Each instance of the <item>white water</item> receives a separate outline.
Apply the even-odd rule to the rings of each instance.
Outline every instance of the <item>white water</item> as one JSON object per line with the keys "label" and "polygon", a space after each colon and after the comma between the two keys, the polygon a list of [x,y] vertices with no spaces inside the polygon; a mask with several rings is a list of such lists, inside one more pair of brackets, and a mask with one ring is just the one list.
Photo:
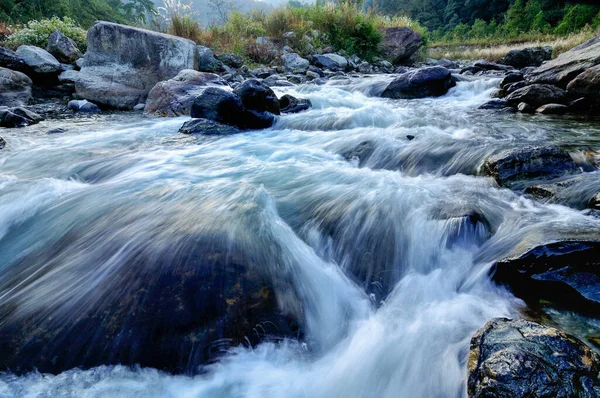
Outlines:
{"label": "white water", "polygon": [[[15,305],[22,316],[42,310],[68,324],[80,311],[120,292],[111,291],[110,279],[119,276],[136,250],[197,233],[224,234],[256,253],[275,252],[276,264],[264,264],[266,275],[286,281],[277,293],[282,310],[304,318],[305,336],[302,341],[266,342],[252,348],[239,347],[195,377],[171,375],[151,369],[106,366],[85,370],[72,369],[56,376],[34,373],[20,377],[7,372],[0,376],[0,397],[464,397],[469,337],[491,317],[517,316],[522,303],[488,280],[489,265],[517,248],[599,229],[598,220],[562,206],[537,204],[496,186],[491,180],[472,175],[486,156],[501,149],[530,143],[591,144],[598,131],[587,125],[578,129],[556,120],[476,112],[499,81],[481,80],[462,82],[443,98],[411,101],[392,101],[366,96],[382,89],[388,77],[302,87],[285,91],[312,99],[315,108],[307,112],[282,117],[272,129],[219,138],[181,136],[176,132],[185,119],[149,120],[129,115],[71,122],[65,135],[44,135],[50,124],[1,133],[11,145],[0,153],[0,252],[0,305]],[[9,268],[30,252],[52,246],[67,235],[73,239],[58,259],[46,259],[23,271]],[[366,141],[374,144],[374,154],[360,168],[357,160],[346,161],[340,154]],[[488,224],[465,222],[463,216],[476,212]]]}

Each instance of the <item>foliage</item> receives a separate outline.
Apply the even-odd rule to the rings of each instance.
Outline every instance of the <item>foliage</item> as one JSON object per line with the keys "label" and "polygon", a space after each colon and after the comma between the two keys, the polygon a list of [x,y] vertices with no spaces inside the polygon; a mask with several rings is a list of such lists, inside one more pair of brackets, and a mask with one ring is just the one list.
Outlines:
{"label": "foliage", "polygon": [[171,19],[170,24],[169,33],[177,36],[189,39],[195,41],[199,41],[202,33],[202,29],[197,21],[188,15],[183,15],[175,14]]}
{"label": "foliage", "polygon": [[55,17],[69,17],[83,27],[87,27],[97,20],[103,20],[123,23],[138,24],[144,21],[146,14],[154,12],[154,4],[152,0],[0,0],[0,19],[13,24],[26,23],[32,20],[40,20]]}
{"label": "foliage", "polygon": [[56,30],[73,40],[81,51],[85,51],[86,47],[86,31],[78,26],[72,18],[66,17],[60,19],[54,16],[53,18],[39,21],[34,20],[29,22],[26,26],[7,38],[8,45],[15,47],[22,45],[31,45],[43,48],[47,46],[49,36]]}

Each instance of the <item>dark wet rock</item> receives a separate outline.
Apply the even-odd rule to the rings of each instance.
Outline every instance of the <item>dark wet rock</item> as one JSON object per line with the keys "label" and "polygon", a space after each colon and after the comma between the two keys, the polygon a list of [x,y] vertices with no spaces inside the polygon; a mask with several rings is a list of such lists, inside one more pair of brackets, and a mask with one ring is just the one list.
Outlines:
{"label": "dark wet rock", "polygon": [[55,128],[47,131],[46,134],[50,135],[55,134],[61,134],[66,132],[67,130],[63,128]]}
{"label": "dark wet rock", "polygon": [[[119,251],[120,246],[114,242],[109,253],[120,253],[125,259],[110,270],[114,278],[93,280],[96,285],[85,298],[81,296],[66,304],[66,311],[56,310],[56,306],[34,306],[26,309],[18,300],[4,300],[0,305],[0,315],[4,321],[0,324],[0,368],[21,374],[34,370],[56,374],[75,367],[87,368],[109,364],[137,365],[179,373],[196,374],[200,365],[213,361],[227,349],[240,345],[254,345],[266,339],[297,336],[298,322],[280,312],[273,281],[262,272],[260,259],[255,258],[239,243],[234,243],[224,237],[189,236],[189,231],[169,236],[168,242],[140,245],[130,250]],[[54,247],[46,253],[39,251],[12,264],[22,271],[29,265],[37,267],[43,263],[47,269],[61,268],[60,254],[68,251],[68,243],[61,247]],[[102,256],[95,252],[88,255],[89,263],[72,266],[71,274],[84,278],[102,265]],[[14,279],[17,268],[10,267],[11,273],[4,267],[4,281]],[[87,240],[85,247],[94,247],[93,242]],[[28,288],[21,283],[19,289],[26,292]],[[110,254],[103,261],[110,261]]]}
{"label": "dark wet rock", "polygon": [[246,109],[237,95],[231,92],[214,87],[207,88],[195,99],[191,109],[191,117],[208,119],[220,123],[235,126],[241,129],[259,129],[271,127],[274,122],[274,115],[268,112],[258,112]]}
{"label": "dark wet rock", "polygon": [[216,59],[225,65],[232,68],[237,69],[242,67],[243,65],[243,57],[238,55],[232,54],[222,54],[216,56]]}
{"label": "dark wet rock", "polygon": [[4,139],[4,138],[0,136],[0,150],[6,148],[4,147],[8,144],[7,143]]}
{"label": "dark wet rock", "polygon": [[269,112],[279,116],[280,112],[280,102],[273,90],[259,81],[254,79],[250,79],[242,83],[232,91],[240,98],[242,103],[247,109],[262,112]]}
{"label": "dark wet rock", "polygon": [[545,200],[549,199],[554,198],[557,192],[555,185],[545,184],[543,185],[534,185],[526,188],[524,192],[525,194],[530,196],[536,199]]}
{"label": "dark wet rock", "polygon": [[513,69],[514,68],[504,65],[502,65],[483,60],[480,60],[475,62],[473,66],[479,68],[490,71],[508,71]]}
{"label": "dark wet rock", "polygon": [[29,120],[29,125],[38,123],[44,120],[44,117],[24,107],[15,107],[17,108],[12,108],[11,111],[12,112],[17,115]]}
{"label": "dark wet rock", "polygon": [[284,94],[279,100],[281,108],[281,113],[296,113],[310,109],[313,105],[309,99],[300,99],[292,96],[288,94]]}
{"label": "dark wet rock", "polygon": [[23,45],[18,48],[16,52],[24,61],[32,71],[38,74],[57,74],[63,70],[60,63],[55,57],[45,50],[34,46]]}
{"label": "dark wet rock", "polygon": [[101,112],[100,108],[96,105],[86,100],[72,100],[68,102],[67,108],[75,112],[91,114],[95,113],[99,113]]}
{"label": "dark wet rock", "polygon": [[316,66],[324,69],[328,69],[331,71],[344,71],[348,65],[348,61],[343,57],[337,54],[331,53],[320,55],[317,54],[313,56],[313,60]]}
{"label": "dark wet rock", "polygon": [[527,67],[537,67],[541,66],[543,62],[551,60],[553,49],[549,46],[542,47],[526,48],[522,50],[511,50],[503,59],[498,62],[501,64],[511,66],[515,68],[520,69]]}
{"label": "dark wet rock", "polygon": [[18,115],[7,109],[0,109],[0,127],[11,128],[25,127],[31,124],[31,120],[22,116]]}
{"label": "dark wet rock", "polygon": [[600,210],[600,192],[598,193],[597,193],[592,197],[588,203],[588,207],[592,209],[599,210]]}
{"label": "dark wet rock", "polygon": [[495,110],[504,109],[502,108],[508,107],[508,103],[506,100],[500,99],[494,99],[489,101],[488,101],[480,106],[479,105],[478,109],[483,110]]}
{"label": "dark wet rock", "polygon": [[386,28],[381,30],[382,38],[379,46],[380,54],[395,65],[410,65],[417,61],[419,51],[425,43],[420,34],[407,27],[398,27],[396,28]]}
{"label": "dark wet rock", "polygon": [[527,86],[527,83],[524,81],[519,81],[521,82],[516,82],[508,85],[503,89],[504,95],[505,96],[510,94],[522,88]]}
{"label": "dark wet rock", "polygon": [[78,96],[98,104],[117,109],[131,109],[138,104],[144,102],[150,90],[159,82],[171,79],[184,69],[198,69],[198,54],[197,45],[192,41],[177,37],[128,26],[105,22],[96,22],[87,32],[87,51],[84,64],[77,78],[75,85]]}
{"label": "dark wet rock", "polygon": [[4,47],[0,47],[0,68],[5,68],[10,69],[14,71],[25,72],[28,68],[22,57],[16,53]]}
{"label": "dark wet rock", "polygon": [[525,320],[512,320],[505,318],[497,318],[490,321],[472,337],[468,361],[468,394],[469,398],[506,397],[595,397],[600,396],[600,383],[598,376],[600,369],[600,357],[589,347],[576,338],[558,330]]}
{"label": "dark wet rock", "polygon": [[598,65],[588,69],[580,74],[568,84],[567,89],[571,94],[582,97],[593,97],[598,100],[600,100],[600,65]]}
{"label": "dark wet rock", "polygon": [[59,62],[67,64],[74,64],[76,60],[80,58],[81,54],[74,41],[61,33],[56,29],[49,37],[46,50],[56,58]]}
{"label": "dark wet rock", "polygon": [[534,84],[518,89],[507,96],[506,99],[510,104],[515,106],[521,102],[525,102],[537,108],[543,105],[551,103],[562,104],[566,103],[568,99],[565,91],[553,85],[541,84]]}
{"label": "dark wet rock", "polygon": [[501,260],[494,265],[490,272],[496,282],[510,287],[514,294],[528,302],[536,303],[540,300],[546,300],[566,309],[584,313],[598,315],[600,308],[600,242],[572,241],[565,241],[538,246],[528,251],[524,254]]}
{"label": "dark wet rock", "polygon": [[481,171],[481,175],[492,177],[502,186],[509,185],[517,181],[527,180],[548,179],[553,179],[564,175],[576,173],[580,170],[567,152],[561,149],[548,146],[550,147],[528,147],[506,150],[499,153],[486,160],[483,165]]}
{"label": "dark wet rock", "polygon": [[20,72],[11,70],[6,68],[0,67],[0,106],[17,106],[26,104],[32,98],[32,80],[24,74]]}
{"label": "dark wet rock", "polygon": [[413,135],[406,135],[406,138],[410,141],[416,138],[415,137],[414,135]]}
{"label": "dark wet rock", "polygon": [[447,93],[450,88],[456,85],[448,69],[441,67],[429,67],[412,71],[401,75],[391,82],[383,92],[381,97],[399,99],[408,99],[430,97],[441,96]]}
{"label": "dark wet rock", "polygon": [[376,144],[371,141],[363,141],[356,146],[345,151],[340,154],[347,160],[357,160],[360,166],[364,166],[364,165],[372,155],[376,148]]}
{"label": "dark wet rock", "polygon": [[556,85],[562,88],[566,88],[569,83],[580,74],[596,65],[600,64],[600,35],[579,46],[559,55],[556,59],[549,61],[528,74],[528,79],[531,83],[550,84]]}
{"label": "dark wet rock", "polygon": [[186,115],[190,114],[191,107],[195,99],[201,92],[205,88],[209,86],[226,86],[227,84],[222,78],[215,74],[186,69],[180,72],[176,76],[169,80],[157,83],[150,91],[144,107],[145,112],[157,116],[169,117]]}
{"label": "dark wet rock", "polygon": [[459,74],[474,75],[481,73],[486,71],[486,69],[480,67],[474,66],[468,66],[460,70]]}
{"label": "dark wet rock", "polygon": [[561,115],[567,113],[569,109],[568,106],[560,104],[554,104],[550,104],[542,105],[542,106],[536,109],[536,113],[548,115]]}
{"label": "dark wet rock", "polygon": [[518,104],[517,109],[520,113],[530,114],[535,112],[536,108],[535,108],[527,103],[523,102],[522,102]]}
{"label": "dark wet rock", "polygon": [[179,132],[185,134],[217,135],[229,135],[236,134],[241,131],[236,127],[219,123],[206,119],[192,119],[184,123],[184,125],[180,128]]}
{"label": "dark wet rock", "polygon": [[218,72],[221,63],[216,59],[212,50],[204,46],[199,45],[197,47],[199,60],[198,58],[198,70],[202,72]]}
{"label": "dark wet rock", "polygon": [[500,84],[500,87],[504,87],[510,84],[512,84],[518,82],[523,81],[524,77],[522,73],[516,72],[511,72],[506,75],[503,79]]}

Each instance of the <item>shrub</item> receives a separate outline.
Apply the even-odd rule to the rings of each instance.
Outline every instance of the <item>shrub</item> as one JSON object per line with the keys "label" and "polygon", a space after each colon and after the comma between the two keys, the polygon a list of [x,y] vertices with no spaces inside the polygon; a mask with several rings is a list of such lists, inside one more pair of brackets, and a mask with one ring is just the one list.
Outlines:
{"label": "shrub", "polygon": [[186,15],[182,16],[178,14],[175,14],[171,16],[169,32],[174,35],[192,40],[197,42],[200,39],[202,30],[198,22],[189,16]]}
{"label": "shrub", "polygon": [[0,22],[0,42],[2,42],[8,38],[8,37],[14,33],[13,29],[8,25],[2,22]]}
{"label": "shrub", "polygon": [[78,26],[73,20],[67,17],[60,19],[54,16],[53,18],[39,21],[31,21],[22,29],[8,37],[7,43],[13,47],[17,47],[21,45],[31,45],[43,48],[47,46],[49,36],[56,30],[73,40],[81,51],[85,53],[86,47],[86,31]]}

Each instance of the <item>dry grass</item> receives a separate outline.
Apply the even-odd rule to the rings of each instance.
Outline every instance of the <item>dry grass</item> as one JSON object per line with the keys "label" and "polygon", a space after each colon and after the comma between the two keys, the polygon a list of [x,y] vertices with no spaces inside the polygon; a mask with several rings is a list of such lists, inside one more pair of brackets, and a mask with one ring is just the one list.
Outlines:
{"label": "dry grass", "polygon": [[444,58],[452,60],[467,60],[484,59],[490,61],[497,61],[504,57],[510,50],[534,47],[553,46],[553,58],[568,50],[598,35],[598,31],[594,30],[583,30],[581,32],[564,37],[553,37],[549,36],[543,37],[538,40],[523,41],[518,39],[510,40],[505,42],[487,43],[469,43],[460,45],[454,44],[450,45],[442,44],[435,44],[430,46],[428,50],[428,56],[432,58],[439,59]]}

